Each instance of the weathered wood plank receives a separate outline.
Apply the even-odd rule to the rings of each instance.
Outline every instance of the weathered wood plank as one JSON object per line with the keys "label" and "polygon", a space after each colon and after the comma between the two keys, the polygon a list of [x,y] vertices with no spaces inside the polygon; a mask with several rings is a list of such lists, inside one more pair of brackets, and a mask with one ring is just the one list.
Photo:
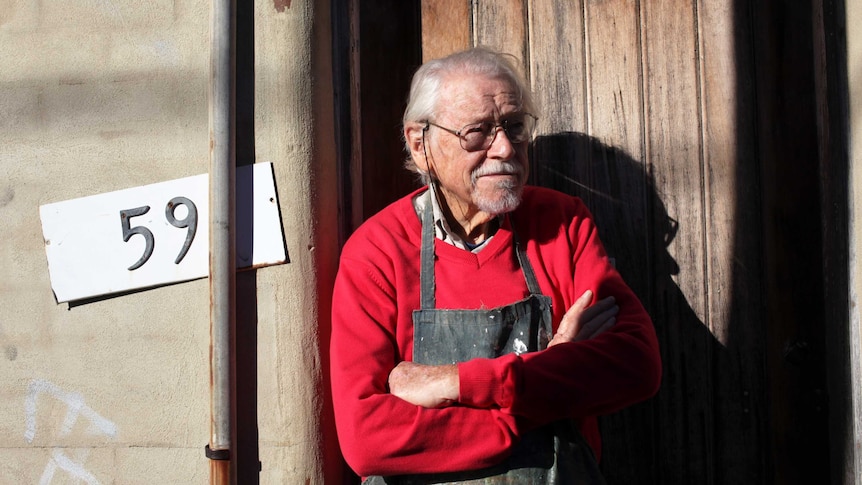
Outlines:
{"label": "weathered wood plank", "polygon": [[581,1],[559,2],[552,0],[531,0],[529,7],[529,52],[530,80],[540,109],[537,135],[544,135],[571,131],[586,132],[586,109],[584,101],[585,85],[585,68],[583,7]]}
{"label": "weathered wood plank", "polygon": [[621,248],[611,253],[616,259],[618,268],[645,301],[650,299],[650,275],[649,236],[646,182],[644,166],[644,124],[640,38],[640,18],[637,3],[623,0],[601,2],[588,2],[585,7],[586,53],[587,66],[586,95],[588,134],[602,143],[613,148],[613,155],[605,149],[601,159],[592,161],[591,182],[607,196],[592,198],[591,209],[596,215],[603,238],[611,248]]}
{"label": "weathered wood plank", "polygon": [[475,45],[486,46],[505,53],[511,54],[518,58],[522,65],[527,66],[527,38],[525,0],[476,0],[474,4],[474,19]]}
{"label": "weathered wood plank", "polygon": [[423,61],[439,58],[472,46],[472,9],[470,0],[422,0],[421,6],[422,44],[422,53]]}
{"label": "weathered wood plank", "polygon": [[643,123],[642,72],[640,41],[640,18],[637,3],[623,0],[590,2],[585,5],[588,70],[589,133],[608,144],[621,148],[638,160],[643,159]]}
{"label": "weathered wood plank", "polygon": [[711,319],[711,332],[721,341],[726,343],[729,331],[726,311],[729,307],[721,303],[728,296],[729,284],[732,277],[731,257],[736,201],[737,180],[735,171],[739,154],[735,127],[737,120],[735,60],[733,56],[733,25],[732,4],[710,4],[700,6],[699,39],[698,46],[701,75],[702,134],[704,145],[704,194],[707,224],[704,231],[707,239],[709,291],[706,295]]}
{"label": "weathered wood plank", "polygon": [[716,417],[712,403],[714,399],[714,373],[712,357],[721,345],[710,333],[707,302],[704,207],[700,88],[697,53],[697,14],[694,2],[652,1],[641,3],[646,124],[646,160],[654,175],[658,197],[654,211],[656,261],[655,266],[656,300],[652,305],[656,327],[661,342],[664,367],[663,386],[655,402],[658,409],[659,435],[662,457],[656,475],[658,483],[710,483],[712,470],[716,468],[714,454]]}
{"label": "weathered wood plank", "polygon": [[715,373],[713,412],[722,422],[715,430],[713,445],[716,466],[712,471],[716,483],[763,483],[766,479],[760,451],[764,449],[765,403],[763,380],[763,329],[758,323],[764,318],[759,289],[762,285],[759,198],[760,188],[754,124],[756,117],[752,75],[754,71],[750,48],[752,37],[749,10],[732,3],[699,1],[698,6],[703,119],[705,214],[707,304],[709,311],[711,332],[722,345],[716,346],[712,355],[712,367],[720,371]]}
{"label": "weathered wood plank", "polygon": [[581,1],[569,2],[557,2],[553,0],[532,0],[528,7],[529,51],[530,79],[539,111],[535,142],[532,154],[532,176],[535,183],[575,195],[589,196],[590,192],[582,189],[578,181],[587,180],[588,164],[578,164],[574,161],[586,159],[590,144],[582,134],[586,129],[586,109],[584,101],[585,76],[582,5]]}

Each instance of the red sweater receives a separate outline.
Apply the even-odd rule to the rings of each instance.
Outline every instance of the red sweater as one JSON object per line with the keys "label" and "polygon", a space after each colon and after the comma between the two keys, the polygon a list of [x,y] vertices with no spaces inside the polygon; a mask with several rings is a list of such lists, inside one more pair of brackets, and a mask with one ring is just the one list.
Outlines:
{"label": "red sweater", "polygon": [[459,405],[438,409],[425,409],[388,394],[387,377],[398,362],[413,359],[412,311],[419,308],[421,225],[411,202],[416,192],[393,203],[359,227],[343,248],[333,299],[331,353],[332,389],[338,435],[346,462],[361,476],[460,471],[482,468],[501,462],[526,430],[566,417],[578,420],[584,436],[599,457],[601,447],[596,416],[613,412],[654,395],[660,383],[661,366],[655,330],[644,308],[608,260],[589,212],[580,200],[545,188],[525,187],[522,204],[510,215],[486,247],[476,255],[435,239],[436,308],[479,309],[507,305],[530,294],[512,247],[512,223],[525,247],[543,294],[552,297],[554,331],[566,310],[589,288],[597,300],[613,294],[620,309],[614,327],[590,340],[562,344],[534,353],[473,360],[459,364],[460,394]]}

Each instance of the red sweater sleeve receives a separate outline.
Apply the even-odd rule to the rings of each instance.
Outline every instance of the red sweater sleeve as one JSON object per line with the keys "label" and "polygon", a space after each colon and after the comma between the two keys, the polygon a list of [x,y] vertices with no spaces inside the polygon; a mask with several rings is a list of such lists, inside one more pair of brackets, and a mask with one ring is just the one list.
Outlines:
{"label": "red sweater sleeve", "polygon": [[[543,243],[541,238],[528,242],[528,257],[532,261],[544,293],[555,297],[555,330],[562,315],[586,289],[593,290],[596,300],[613,295],[620,309],[616,323],[611,329],[592,339],[558,345],[540,352],[505,356],[495,359],[479,359],[459,364],[461,402],[474,406],[498,407],[515,415],[522,416],[537,424],[543,424],[565,417],[580,419],[610,413],[654,395],[657,391],[661,381],[661,364],[657,340],[651,320],[640,302],[610,263],[599,239],[591,217],[585,206],[579,202],[575,205],[564,238],[559,234],[550,242]],[[533,231],[527,218],[517,221],[528,231]],[[562,244],[563,238],[570,244]]]}

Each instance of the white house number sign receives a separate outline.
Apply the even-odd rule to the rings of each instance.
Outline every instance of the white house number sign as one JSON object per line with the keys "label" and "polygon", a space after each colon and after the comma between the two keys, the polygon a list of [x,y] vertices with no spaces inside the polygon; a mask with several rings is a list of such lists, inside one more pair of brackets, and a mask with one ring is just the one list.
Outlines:
{"label": "white house number sign", "polygon": [[[43,205],[39,207],[52,288],[58,302],[72,301],[205,277],[208,273],[209,236],[208,225],[208,174]],[[284,262],[286,258],[271,163],[263,163],[237,168],[237,267],[260,267]]]}

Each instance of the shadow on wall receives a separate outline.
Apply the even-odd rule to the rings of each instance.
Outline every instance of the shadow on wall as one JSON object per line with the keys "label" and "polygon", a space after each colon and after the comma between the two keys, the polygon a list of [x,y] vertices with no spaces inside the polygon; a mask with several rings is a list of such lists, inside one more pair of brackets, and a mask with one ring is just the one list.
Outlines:
{"label": "shadow on wall", "polygon": [[582,198],[594,215],[601,239],[623,277],[644,304],[654,321],[661,348],[663,379],[659,393],[652,399],[601,419],[603,441],[602,469],[609,483],[644,484],[732,483],[762,483],[762,453],[756,419],[760,412],[752,389],[746,389],[752,370],[716,339],[691,307],[672,277],[681,271],[667,249],[680,227],[669,215],[644,164],[620,150],[581,133],[565,132],[536,138],[531,150],[533,184],[552,188]]}

